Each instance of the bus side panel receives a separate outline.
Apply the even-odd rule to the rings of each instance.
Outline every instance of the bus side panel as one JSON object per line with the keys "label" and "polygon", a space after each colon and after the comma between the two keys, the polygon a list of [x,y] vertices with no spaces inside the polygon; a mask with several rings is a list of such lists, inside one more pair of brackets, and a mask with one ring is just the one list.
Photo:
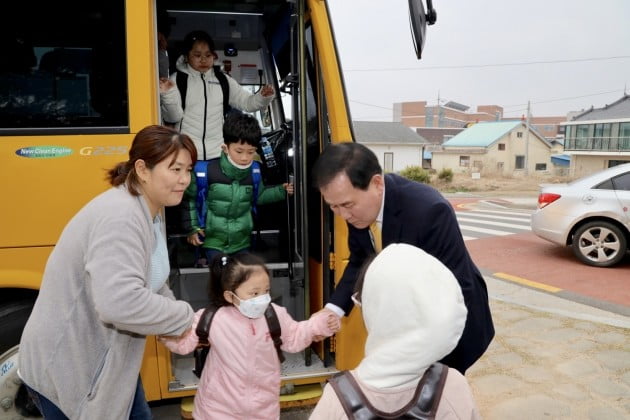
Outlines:
{"label": "bus side panel", "polygon": [[[105,183],[106,171],[120,161],[126,160],[131,136],[110,137],[94,135],[73,136],[69,135],[52,136],[5,137],[0,144],[0,156],[3,156],[3,165],[0,165],[0,179],[2,180],[5,203],[0,209],[0,248],[38,246],[49,246],[55,244],[63,228],[74,214],[91,199],[109,186]],[[35,153],[43,153],[46,157],[36,157]]]}
{"label": "bus side panel", "polygon": [[308,0],[308,4],[314,29],[314,34],[317,47],[317,52],[320,58],[320,63],[326,96],[326,104],[332,139],[332,142],[351,141],[350,124],[349,115],[345,100],[345,92],[339,64],[336,54],[336,48],[332,31],[332,24],[329,18],[325,2],[314,0]]}
{"label": "bus side panel", "polygon": [[[308,0],[308,5],[311,16],[324,85],[331,139],[333,143],[352,141],[349,113],[347,107],[341,70],[338,61],[332,28],[325,2]],[[335,357],[337,370],[353,369],[363,357],[364,344],[367,335],[365,330],[360,312],[356,309],[351,312],[350,316],[342,318],[342,328],[336,335]],[[347,241],[348,235],[346,223],[338,217],[334,217],[334,256],[335,284],[338,282],[348,262],[349,254]]]}
{"label": "bus side panel", "polygon": [[0,289],[4,288],[29,289],[38,290],[40,286],[44,268],[52,247],[36,247],[32,248],[16,248],[0,249]]}
{"label": "bus side panel", "polygon": [[126,26],[127,44],[128,80],[129,100],[129,117],[131,132],[136,133],[149,124],[159,124],[159,94],[157,90],[158,83],[157,64],[157,34],[154,19],[156,15],[154,1],[147,0],[143,1],[126,2],[127,14]]}
{"label": "bus side panel", "polygon": [[[360,310],[354,307],[349,316],[341,317],[342,324],[341,329],[337,334],[335,359],[336,357],[336,367],[340,370],[349,370],[356,367],[363,357],[365,342],[367,336]],[[334,268],[336,275],[336,284],[348,263],[349,257],[349,251],[347,245],[348,231],[346,223],[339,217],[335,217],[334,227],[335,233],[335,263]]]}

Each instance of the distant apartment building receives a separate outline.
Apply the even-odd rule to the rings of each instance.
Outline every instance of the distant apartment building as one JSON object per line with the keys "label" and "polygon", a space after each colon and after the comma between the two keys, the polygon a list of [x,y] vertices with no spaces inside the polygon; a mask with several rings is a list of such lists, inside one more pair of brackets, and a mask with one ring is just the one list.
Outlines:
{"label": "distant apartment building", "polygon": [[[525,120],[525,116],[518,118],[503,118],[504,109],[497,105],[481,105],[477,106],[476,112],[471,112],[469,106],[450,101],[442,105],[427,105],[427,101],[408,102],[393,103],[393,120],[414,128],[464,128],[473,123],[491,121],[508,121]],[[564,133],[561,123],[567,121],[566,116],[531,116],[529,122],[530,128],[536,131],[544,138],[551,140],[563,137]],[[424,133],[418,133],[427,138]]]}
{"label": "distant apartment building", "polygon": [[563,123],[565,131],[564,153],[571,155],[571,164],[570,171],[573,176],[581,176],[622,163],[630,162],[630,95],[626,94],[618,100],[601,108],[592,108],[575,116],[569,121]]}
{"label": "distant apartment building", "polygon": [[466,127],[466,124],[484,121],[497,121],[502,119],[503,115],[503,108],[496,105],[479,105],[476,112],[469,112],[469,107],[465,105],[450,101],[442,105],[427,105],[427,101],[418,101],[416,102],[408,102],[394,103],[393,108],[395,122],[400,122],[409,127],[424,127],[461,128]]}

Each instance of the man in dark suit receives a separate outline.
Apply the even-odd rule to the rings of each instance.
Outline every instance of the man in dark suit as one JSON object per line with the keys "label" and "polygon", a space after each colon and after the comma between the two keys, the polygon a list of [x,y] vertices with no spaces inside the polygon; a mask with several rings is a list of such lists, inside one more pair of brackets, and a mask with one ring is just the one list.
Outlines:
{"label": "man in dark suit", "polygon": [[[468,253],[453,210],[449,202],[435,189],[427,185],[411,181],[394,174],[383,175],[377,157],[366,147],[358,143],[350,142],[327,146],[314,165],[313,172],[314,183],[333,212],[348,222],[350,258],[347,266],[324,310],[330,310],[339,316],[348,315],[353,306],[351,297],[354,291],[354,284],[365,261],[379,248],[394,243],[406,243],[420,248],[438,259],[453,272],[461,287],[468,313],[464,331],[457,346],[442,362],[464,373],[486,350],[494,335],[494,329],[488,302],[487,288],[484,279]],[[378,244],[378,235],[371,232],[369,227],[375,223],[382,233],[382,243]]]}

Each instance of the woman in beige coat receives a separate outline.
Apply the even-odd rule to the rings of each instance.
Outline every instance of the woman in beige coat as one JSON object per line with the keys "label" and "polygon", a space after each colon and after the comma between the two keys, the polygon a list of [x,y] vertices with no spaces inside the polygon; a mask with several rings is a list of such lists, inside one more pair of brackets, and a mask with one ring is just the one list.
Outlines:
{"label": "woman in beige coat", "polygon": [[[395,418],[407,412],[416,405],[416,389],[427,369],[454,349],[463,331],[467,313],[461,290],[455,277],[442,263],[419,248],[406,244],[390,244],[368,266],[363,277],[357,281],[357,293],[352,296],[361,310],[368,335],[365,347],[365,356],[356,369],[350,371],[351,377],[355,380],[368,402],[362,406],[378,417]],[[479,413],[470,388],[465,377],[455,369],[448,367],[441,397],[436,398],[435,419],[480,419]],[[342,404],[330,382],[325,388],[322,396],[309,419],[343,419],[354,418],[352,410]]]}

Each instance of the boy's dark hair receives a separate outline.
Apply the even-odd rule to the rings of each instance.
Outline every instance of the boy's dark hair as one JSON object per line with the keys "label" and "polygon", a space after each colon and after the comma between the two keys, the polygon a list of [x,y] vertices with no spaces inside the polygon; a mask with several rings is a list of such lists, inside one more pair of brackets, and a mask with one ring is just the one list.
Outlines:
{"label": "boy's dark hair", "polygon": [[187,34],[184,39],[183,44],[183,54],[186,58],[192,49],[195,42],[203,42],[207,44],[209,49],[215,57],[215,59],[217,58],[215,45],[213,40],[207,32],[199,30],[195,30]]}
{"label": "boy's dark hair", "polygon": [[231,255],[221,253],[215,256],[212,260],[210,264],[209,295],[210,302],[217,307],[226,306],[231,304],[224,299],[224,291],[229,291],[233,292],[243,283],[249,278],[251,274],[258,270],[262,270],[269,276],[269,272],[263,259],[252,254],[246,253]]}
{"label": "boy's dark hair", "polygon": [[244,143],[254,147],[258,147],[262,135],[259,123],[256,118],[248,114],[239,112],[230,112],[225,119],[223,127],[223,133],[224,143],[227,145],[234,143]]}
{"label": "boy's dark hair", "polygon": [[382,169],[375,154],[365,146],[359,143],[351,142],[343,142],[345,143],[330,144],[325,148],[315,163],[313,169],[313,183],[316,188],[322,188],[329,184],[335,177],[341,173],[345,173],[349,179],[353,187],[363,190],[367,189],[373,176],[382,173]]}

